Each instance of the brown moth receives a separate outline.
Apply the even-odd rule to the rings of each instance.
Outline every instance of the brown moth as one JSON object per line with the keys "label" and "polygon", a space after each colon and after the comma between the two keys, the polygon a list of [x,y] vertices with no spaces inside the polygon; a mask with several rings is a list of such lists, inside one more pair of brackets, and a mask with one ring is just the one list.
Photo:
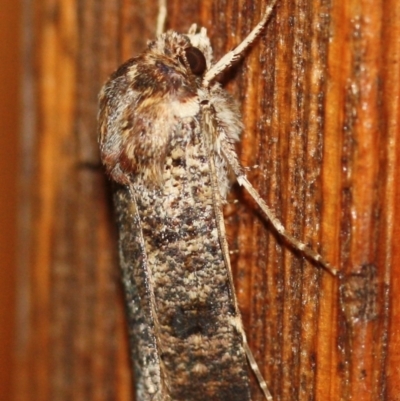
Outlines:
{"label": "brown moth", "polygon": [[120,261],[125,289],[138,401],[198,401],[202,400],[225,401],[251,401],[248,362],[256,375],[267,400],[273,400],[248,347],[235,294],[231,271],[222,210],[230,184],[229,173],[234,172],[240,185],[245,186],[277,230],[290,243],[309,257],[336,273],[320,256],[289,235],[274,216],[249,182],[235,152],[234,146],[243,128],[238,107],[233,98],[214,80],[238,59],[262,31],[274,6],[274,1],[266,10],[261,21],[241,44],[214,65],[210,42],[205,29],[192,26],[186,35],[170,31],[158,36],[140,56],[128,60],[112,75],[100,93],[99,138],[102,161],[111,179],[116,183],[114,198],[120,237]]}

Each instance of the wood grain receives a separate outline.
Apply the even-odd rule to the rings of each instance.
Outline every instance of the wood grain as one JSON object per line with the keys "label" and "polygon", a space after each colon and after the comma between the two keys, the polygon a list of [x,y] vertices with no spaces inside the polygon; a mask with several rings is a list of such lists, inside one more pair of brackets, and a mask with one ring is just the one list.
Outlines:
{"label": "wood grain", "polygon": [[[226,217],[231,247],[239,251],[232,256],[238,296],[250,344],[276,400],[399,400],[400,290],[400,248],[398,244],[400,213],[399,174],[400,4],[395,0],[380,1],[281,0],[263,36],[241,62],[223,79],[226,86],[240,102],[246,127],[238,153],[246,166],[258,165],[248,176],[290,231],[319,251],[343,273],[338,279],[305,261],[301,254],[290,249],[263,220],[250,198],[235,186],[233,196],[241,202],[229,206]],[[121,62],[141,51],[155,32],[156,5],[145,1],[76,2],[72,0],[25,2],[25,78],[23,198],[20,211],[25,216],[19,252],[24,255],[20,280],[16,400],[131,400],[132,392],[125,326],[116,255],[116,238],[108,185],[99,164],[96,136],[97,93],[105,79]],[[184,32],[194,21],[208,28],[217,59],[242,40],[259,18],[265,2],[195,0],[188,2],[168,1],[169,27]],[[254,386],[255,401],[263,399]]]}

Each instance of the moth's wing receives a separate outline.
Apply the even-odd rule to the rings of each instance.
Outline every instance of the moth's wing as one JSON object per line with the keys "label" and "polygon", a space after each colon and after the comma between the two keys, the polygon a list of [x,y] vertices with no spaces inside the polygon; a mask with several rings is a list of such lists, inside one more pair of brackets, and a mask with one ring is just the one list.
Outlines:
{"label": "moth's wing", "polygon": [[160,356],[156,341],[156,325],[152,309],[151,292],[148,286],[149,278],[146,254],[140,219],[138,214],[134,195],[129,187],[117,185],[114,191],[114,201],[119,231],[119,256],[126,301],[128,317],[128,326],[132,356],[134,362],[136,395],[138,401],[162,401],[163,385],[160,369]]}
{"label": "moth's wing", "polygon": [[240,167],[239,161],[235,152],[233,142],[223,138],[226,136],[218,134],[214,120],[212,111],[203,113],[204,119],[203,130],[206,143],[210,150],[210,168],[211,172],[214,198],[214,207],[221,246],[227,268],[236,310],[236,316],[232,323],[240,333],[243,339],[243,346],[250,366],[256,376],[265,397],[268,401],[272,401],[272,397],[269,391],[266,383],[255,360],[247,341],[241,318],[239,307],[237,301],[234,285],[230,260],[229,251],[222,208],[223,204],[222,198],[220,193],[217,166],[219,156],[215,151],[210,143],[213,139],[220,135],[221,144],[222,148],[229,150],[229,155],[235,162]]}

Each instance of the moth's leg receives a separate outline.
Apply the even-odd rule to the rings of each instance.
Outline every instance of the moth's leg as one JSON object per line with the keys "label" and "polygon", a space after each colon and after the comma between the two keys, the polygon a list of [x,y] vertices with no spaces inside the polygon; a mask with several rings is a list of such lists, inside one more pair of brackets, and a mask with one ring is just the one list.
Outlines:
{"label": "moth's leg", "polygon": [[237,180],[240,185],[245,187],[248,192],[256,202],[259,206],[265,215],[269,220],[277,232],[292,246],[296,249],[301,251],[305,255],[322,266],[333,275],[336,276],[338,272],[337,269],[334,268],[318,253],[309,248],[306,244],[298,240],[291,235],[289,233],[282,224],[272,211],[266,204],[257,191],[248,180],[245,175],[240,175],[242,176],[237,176]]}
{"label": "moth's leg", "polygon": [[165,28],[167,16],[167,0],[158,0],[158,12],[156,30],[156,34],[157,36],[165,32]]}
{"label": "moth's leg", "polygon": [[260,22],[257,25],[241,43],[234,49],[223,56],[205,75],[203,79],[203,86],[208,87],[211,81],[215,78],[222,72],[227,69],[243,56],[244,53],[248,48],[257,38],[260,34],[264,28],[273,10],[275,5],[278,0],[273,0],[267,7]]}
{"label": "moth's leg", "polygon": [[257,191],[248,180],[244,169],[241,165],[232,145],[226,141],[221,144],[221,149],[224,156],[235,174],[239,185],[244,186],[248,192],[259,206],[274,228],[292,247],[300,251],[312,260],[323,266],[328,272],[335,276],[337,275],[338,271],[319,254],[311,249],[304,243],[293,237],[286,229],[270,208],[266,204]]}

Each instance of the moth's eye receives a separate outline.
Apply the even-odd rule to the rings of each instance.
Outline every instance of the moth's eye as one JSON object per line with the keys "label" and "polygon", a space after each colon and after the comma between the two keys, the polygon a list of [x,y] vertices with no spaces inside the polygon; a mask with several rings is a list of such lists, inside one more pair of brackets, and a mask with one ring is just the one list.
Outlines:
{"label": "moth's eye", "polygon": [[198,49],[194,47],[188,47],[185,51],[186,58],[191,70],[193,74],[200,76],[201,75],[205,72],[207,66],[206,64],[206,60],[202,52]]}

